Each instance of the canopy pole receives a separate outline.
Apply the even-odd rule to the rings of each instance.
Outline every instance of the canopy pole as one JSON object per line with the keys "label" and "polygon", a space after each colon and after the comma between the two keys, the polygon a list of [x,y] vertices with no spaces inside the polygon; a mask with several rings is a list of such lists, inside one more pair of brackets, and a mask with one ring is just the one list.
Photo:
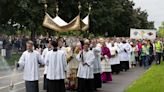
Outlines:
{"label": "canopy pole", "polygon": [[[81,12],[81,8],[82,8],[80,0],[79,1],[78,3],[79,15],[81,20],[81,16],[80,16]],[[81,34],[82,32],[82,24],[80,20],[80,27],[79,30]],[[84,35],[83,34],[83,36],[84,36]]]}
{"label": "canopy pole", "polygon": [[88,19],[88,23],[89,27],[87,31],[87,35],[89,35],[90,27],[90,16],[92,8],[90,3],[89,5],[88,12],[89,10],[88,14],[89,18]]}
{"label": "canopy pole", "polygon": [[47,4],[47,0],[43,0],[44,8],[45,14],[47,11],[48,5]]}
{"label": "canopy pole", "polygon": [[[57,17],[59,13],[59,9],[58,0],[56,0],[55,4],[56,8],[56,15]],[[60,35],[60,32],[56,31],[56,35],[59,39]]]}
{"label": "canopy pole", "polygon": [[57,2],[56,7],[56,16],[57,16],[59,12],[59,7]]}
{"label": "canopy pole", "polygon": [[79,15],[81,12],[81,8],[82,8],[80,0],[78,3]]}

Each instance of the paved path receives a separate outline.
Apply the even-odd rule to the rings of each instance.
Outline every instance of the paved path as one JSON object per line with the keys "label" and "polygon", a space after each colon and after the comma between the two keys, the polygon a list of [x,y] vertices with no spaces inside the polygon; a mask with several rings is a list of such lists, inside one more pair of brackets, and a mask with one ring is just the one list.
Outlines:
{"label": "paved path", "polygon": [[125,88],[127,88],[132,82],[138,78],[139,78],[139,76],[143,74],[145,71],[145,69],[138,67],[134,68],[136,69],[132,69],[126,72],[122,72],[118,75],[113,75],[113,81],[108,83],[103,84],[103,88],[99,90],[101,91],[98,92],[123,92]]}
{"label": "paved path", "polygon": [[[144,73],[145,69],[137,67],[134,69],[132,69],[126,72],[122,72],[118,75],[113,75],[113,81],[108,83],[104,83],[102,88],[97,91],[100,92],[124,92],[122,91],[126,88],[135,80],[142,74]],[[25,92],[24,81],[22,79],[22,75],[21,73],[17,76],[19,76],[19,79],[16,80],[16,85],[17,83],[16,87],[17,91],[11,91],[14,92]],[[1,77],[0,82],[0,92],[12,92],[10,91],[9,91],[7,85],[8,87],[9,81],[7,77],[2,78],[4,77]],[[47,91],[43,91],[42,88],[43,82],[41,77],[40,82],[40,92],[45,92]],[[43,72],[43,69],[40,69],[40,72]]]}

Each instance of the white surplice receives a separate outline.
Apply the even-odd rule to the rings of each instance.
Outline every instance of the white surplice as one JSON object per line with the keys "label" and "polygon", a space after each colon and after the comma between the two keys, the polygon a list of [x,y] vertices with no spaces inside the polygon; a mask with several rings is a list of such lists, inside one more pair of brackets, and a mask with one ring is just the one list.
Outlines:
{"label": "white surplice", "polygon": [[44,64],[44,62],[41,56],[38,52],[34,50],[35,51],[31,52],[25,51],[20,58],[18,64],[19,62],[20,68],[23,68],[24,70],[24,72],[23,79],[27,81],[34,81],[39,79],[39,64],[45,65]]}
{"label": "white surplice", "polygon": [[[129,61],[130,59],[131,46],[127,43],[123,44],[121,44],[120,49],[121,49],[120,56],[120,61]],[[125,51],[126,49],[126,53]]]}
{"label": "white surplice", "polygon": [[96,74],[97,73],[101,73],[101,63],[100,65],[101,59],[101,48],[100,47],[96,47],[92,49],[93,52],[95,56],[94,63],[94,73]]}
{"label": "white surplice", "polygon": [[60,49],[58,46],[58,50],[59,50],[63,51],[67,56],[67,52],[66,47],[62,46]]}
{"label": "white surplice", "polygon": [[[120,62],[118,54],[119,51],[117,46],[115,45],[114,47],[110,47],[110,49],[111,55],[115,55],[109,59],[111,65],[112,65],[120,64]],[[117,50],[117,54],[116,52]]]}
{"label": "white surplice", "polygon": [[130,60],[132,49],[132,45],[131,47],[130,43],[125,43],[127,44],[127,48],[129,49],[127,49],[129,57],[129,62]]}
{"label": "white surplice", "polygon": [[[76,56],[78,57],[76,57],[79,62],[80,62],[78,70],[77,77],[87,79],[93,79],[94,77],[93,66],[95,57],[93,53],[93,51],[89,50],[88,52],[84,51],[83,52],[83,60],[81,56],[81,52]],[[87,63],[87,65],[83,65],[83,63]]]}
{"label": "white surplice", "polygon": [[110,43],[106,43],[106,46],[109,48],[113,45],[109,42]]}
{"label": "white surplice", "polygon": [[45,59],[47,67],[47,79],[52,80],[56,80],[65,79],[66,78],[65,75],[66,67],[67,65],[65,52],[61,50],[55,51],[51,50],[51,52],[50,50],[46,56],[46,59]]}
{"label": "white surplice", "polygon": [[[44,61],[44,63],[46,63],[45,59],[46,55],[49,51],[49,49],[47,48],[45,48],[42,53],[42,57]],[[45,74],[47,74],[47,66],[45,65],[44,75]]]}

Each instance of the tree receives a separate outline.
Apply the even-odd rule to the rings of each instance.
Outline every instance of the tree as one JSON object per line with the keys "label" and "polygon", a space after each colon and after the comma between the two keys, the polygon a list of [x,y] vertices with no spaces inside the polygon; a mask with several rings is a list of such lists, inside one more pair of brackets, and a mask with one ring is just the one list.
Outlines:
{"label": "tree", "polygon": [[164,37],[164,22],[162,22],[162,23],[158,30],[158,36],[160,37]]}
{"label": "tree", "polygon": [[[109,36],[129,36],[130,28],[135,28],[150,29],[154,28],[154,22],[149,22],[147,18],[148,18],[148,15],[146,11],[141,11],[141,9],[133,9],[134,3],[133,1],[126,0],[47,0],[48,4],[48,8],[47,12],[52,16],[55,17],[56,13],[56,4],[60,5],[59,6],[59,16],[67,22],[71,21],[74,17],[78,15],[79,12],[78,7],[78,2],[80,1],[82,6],[81,14],[80,14],[83,19],[88,13],[88,7],[90,3],[92,5],[92,9],[90,17],[90,27],[89,32],[94,34],[97,35],[103,35],[107,34]],[[12,20],[11,25],[15,23],[17,23],[21,24],[21,27],[26,27],[27,30],[31,30],[33,37],[35,33],[40,34],[46,34],[47,30],[51,34],[55,33],[54,32],[54,31],[46,29],[47,28],[42,27],[42,24],[44,16],[44,6],[42,2],[42,0],[1,0],[0,3],[0,15],[1,19],[0,20],[0,24],[4,24],[0,26],[1,30],[5,29],[3,25],[8,28],[7,26],[8,26],[7,22],[8,22],[10,18]]]}

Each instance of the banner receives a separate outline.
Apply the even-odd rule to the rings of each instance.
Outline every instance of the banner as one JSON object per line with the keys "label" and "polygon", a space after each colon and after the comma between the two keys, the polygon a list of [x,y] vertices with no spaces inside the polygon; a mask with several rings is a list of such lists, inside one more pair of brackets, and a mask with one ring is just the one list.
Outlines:
{"label": "banner", "polygon": [[130,32],[130,38],[133,39],[156,39],[156,30],[152,30],[142,29],[131,29]]}

